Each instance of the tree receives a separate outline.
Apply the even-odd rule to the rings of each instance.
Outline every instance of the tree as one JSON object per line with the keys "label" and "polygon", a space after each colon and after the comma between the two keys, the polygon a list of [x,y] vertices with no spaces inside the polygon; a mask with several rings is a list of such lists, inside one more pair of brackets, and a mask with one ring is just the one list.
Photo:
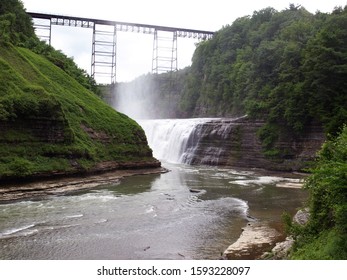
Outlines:
{"label": "tree", "polygon": [[335,135],[341,131],[343,124],[347,123],[347,82],[346,78],[347,74],[347,5],[344,10],[331,14],[314,38],[312,38],[308,44],[303,70],[305,74],[305,91],[308,92],[308,102],[310,109],[310,114],[321,121],[324,125],[327,133]]}
{"label": "tree", "polygon": [[0,32],[8,38],[9,42],[15,45],[24,44],[29,38],[36,37],[31,17],[27,14],[23,5],[22,1],[16,0],[8,0],[4,1],[0,1]]}
{"label": "tree", "polygon": [[310,217],[308,223],[303,227],[293,224],[289,226],[290,231],[294,234],[296,241],[292,258],[299,259],[347,259],[347,128],[345,125],[341,132],[337,138],[326,142],[319,153],[318,159],[315,166],[312,170],[312,175],[306,180],[305,187],[309,191],[310,197],[309,201],[310,213]]}

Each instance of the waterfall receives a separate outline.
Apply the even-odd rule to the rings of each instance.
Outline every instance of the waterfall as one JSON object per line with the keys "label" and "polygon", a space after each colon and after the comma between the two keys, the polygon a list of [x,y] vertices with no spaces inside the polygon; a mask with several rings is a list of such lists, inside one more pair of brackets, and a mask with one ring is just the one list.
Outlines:
{"label": "waterfall", "polygon": [[229,164],[230,156],[236,156],[239,160],[241,144],[240,123],[245,116],[237,118],[229,118],[225,119],[217,118],[176,119],[137,120],[143,128],[146,134],[149,145],[152,148],[154,157],[162,161],[173,163],[216,165],[225,165]]}
{"label": "waterfall", "polygon": [[163,162],[193,164],[220,165],[225,165],[229,163],[229,155],[232,150],[239,145],[238,140],[239,132],[233,131],[235,119],[229,118],[204,118],[182,119],[156,119],[161,116],[168,117],[168,113],[169,109],[162,104],[158,105],[160,93],[156,87],[156,83],[146,76],[142,76],[131,83],[123,84],[119,84],[115,93],[116,98],[113,101],[113,106],[116,110],[125,114],[136,120],[142,127],[146,134],[149,146],[152,148],[154,157]]}
{"label": "waterfall", "polygon": [[162,161],[173,163],[188,163],[194,152],[194,149],[199,141],[197,130],[200,124],[202,124],[212,120],[213,119],[206,119],[200,118],[198,119],[168,119],[146,120],[139,120],[137,121],[145,131],[149,145],[152,148],[154,157]]}

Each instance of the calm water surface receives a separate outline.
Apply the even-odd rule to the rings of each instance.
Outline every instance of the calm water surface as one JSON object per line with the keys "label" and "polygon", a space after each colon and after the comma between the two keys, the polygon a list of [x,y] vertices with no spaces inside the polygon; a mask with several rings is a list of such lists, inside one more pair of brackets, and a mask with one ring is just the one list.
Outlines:
{"label": "calm water surface", "polygon": [[50,196],[43,199],[22,201],[4,204],[0,204],[0,259],[218,259],[221,253],[240,236],[241,228],[249,221],[249,214],[263,222],[280,223],[282,211],[293,212],[302,205],[307,196],[302,189],[277,188],[275,183],[294,180],[281,177],[262,176],[252,171],[238,171],[231,169],[164,164],[171,172],[165,174],[137,176],[125,179],[119,184],[100,187],[87,191],[71,193],[63,196]]}

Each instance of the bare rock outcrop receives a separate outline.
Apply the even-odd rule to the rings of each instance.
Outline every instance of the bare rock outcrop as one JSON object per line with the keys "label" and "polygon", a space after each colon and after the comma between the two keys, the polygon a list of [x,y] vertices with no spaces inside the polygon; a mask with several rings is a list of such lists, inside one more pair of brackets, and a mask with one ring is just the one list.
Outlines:
{"label": "bare rock outcrop", "polygon": [[295,171],[300,170],[306,167],[308,162],[313,160],[321,146],[325,140],[324,132],[320,126],[312,126],[305,131],[299,138],[289,135],[278,140],[276,146],[282,152],[280,156],[273,158],[265,157],[262,145],[257,135],[257,131],[263,126],[264,122],[260,121],[252,121],[245,117],[237,119],[218,119],[199,124],[189,138],[187,145],[187,151],[185,161],[190,164],[205,164],[210,165],[233,166],[248,168],[261,168],[269,170],[288,171]]}
{"label": "bare rock outcrop", "polygon": [[230,245],[225,251],[222,258],[229,259],[239,259],[237,260],[246,259],[256,259],[260,258],[264,251],[271,249],[282,236],[278,231],[265,224],[256,222],[252,223],[248,223],[246,227],[244,227],[242,233],[237,241]]}
{"label": "bare rock outcrop", "polygon": [[309,209],[307,208],[303,209],[301,209],[295,214],[293,218],[293,222],[294,222],[300,225],[304,225],[307,224],[308,221],[310,216]]}

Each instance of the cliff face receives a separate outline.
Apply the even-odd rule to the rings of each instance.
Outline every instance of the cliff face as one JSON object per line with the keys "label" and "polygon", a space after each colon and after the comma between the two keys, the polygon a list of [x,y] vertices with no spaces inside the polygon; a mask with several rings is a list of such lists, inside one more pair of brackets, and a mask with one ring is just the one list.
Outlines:
{"label": "cliff face", "polygon": [[184,162],[191,164],[199,164],[233,166],[249,168],[261,168],[269,170],[288,171],[296,171],[305,168],[309,162],[315,158],[316,153],[321,147],[325,139],[325,136],[320,126],[313,126],[297,139],[289,136],[285,139],[279,139],[276,147],[282,151],[281,157],[273,158],[266,157],[263,152],[261,144],[257,136],[257,131],[264,123],[260,121],[251,121],[246,118],[241,118],[237,120],[228,119],[214,120],[205,123],[199,124],[191,135],[188,141],[187,148],[190,151]]}
{"label": "cliff face", "polygon": [[[65,125],[63,120],[47,119],[26,119],[19,121],[0,121],[0,129],[1,133],[0,138],[0,143],[12,144],[21,142],[22,143],[44,142],[53,143],[62,143],[68,140],[67,134],[70,134],[65,131]],[[26,138],[20,137],[24,135],[31,135]],[[12,135],[17,133],[16,132],[20,133],[22,135]]]}

